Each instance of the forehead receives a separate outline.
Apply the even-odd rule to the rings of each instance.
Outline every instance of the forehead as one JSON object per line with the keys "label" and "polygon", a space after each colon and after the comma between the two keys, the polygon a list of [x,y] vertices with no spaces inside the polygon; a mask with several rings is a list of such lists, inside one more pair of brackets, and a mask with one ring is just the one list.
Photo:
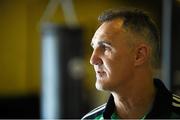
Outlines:
{"label": "forehead", "polygon": [[121,31],[119,30],[122,30],[123,20],[121,19],[115,19],[115,20],[104,22],[97,30],[95,34],[95,35],[98,34],[104,33],[109,34],[113,34]]}
{"label": "forehead", "polygon": [[115,19],[115,20],[105,22],[98,28],[93,37],[92,42],[93,43],[97,42],[99,40],[111,40],[109,41],[113,42],[113,40],[119,39],[119,38],[124,36],[125,35],[124,32],[125,34],[125,29],[123,29],[123,20],[119,19]]}

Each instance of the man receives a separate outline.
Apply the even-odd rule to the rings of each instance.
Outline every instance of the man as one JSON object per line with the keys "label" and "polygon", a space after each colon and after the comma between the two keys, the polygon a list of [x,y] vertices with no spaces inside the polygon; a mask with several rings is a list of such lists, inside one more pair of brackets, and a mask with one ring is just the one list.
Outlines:
{"label": "man", "polygon": [[90,62],[94,67],[96,74],[96,89],[101,90],[109,91],[111,94],[109,99],[107,103],[93,110],[83,117],[82,119],[124,119],[133,118],[137,119],[154,118],[180,118],[180,97],[170,93],[163,84],[161,80],[154,78],[154,71],[158,68],[159,60],[159,34],[155,24],[154,23],[145,12],[137,9],[133,9],[129,10],[109,10],[104,12],[99,18],[101,24],[95,33],[92,39],[91,45],[93,48],[93,52],[91,57]]}

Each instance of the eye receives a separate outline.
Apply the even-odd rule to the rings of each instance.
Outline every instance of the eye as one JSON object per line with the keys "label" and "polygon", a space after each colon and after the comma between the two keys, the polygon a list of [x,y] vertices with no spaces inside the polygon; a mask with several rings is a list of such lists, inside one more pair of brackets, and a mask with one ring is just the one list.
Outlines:
{"label": "eye", "polygon": [[109,46],[102,44],[101,47],[104,51],[110,51],[111,49]]}

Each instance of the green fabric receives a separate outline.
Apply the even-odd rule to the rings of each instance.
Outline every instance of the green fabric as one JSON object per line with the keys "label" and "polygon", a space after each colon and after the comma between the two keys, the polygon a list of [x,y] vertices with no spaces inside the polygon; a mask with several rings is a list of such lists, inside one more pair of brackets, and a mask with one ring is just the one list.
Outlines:
{"label": "green fabric", "polygon": [[[115,120],[120,119],[118,115],[114,112],[111,116],[111,120]],[[98,116],[94,119],[97,120],[104,120],[103,115],[104,114],[102,114]],[[146,117],[146,113],[145,115],[139,120],[144,120]]]}
{"label": "green fabric", "polygon": [[139,120],[144,120],[146,117],[146,115],[145,115]]}
{"label": "green fabric", "polygon": [[103,114],[102,114],[98,116],[94,119],[97,120],[103,120],[104,118],[103,119]]}
{"label": "green fabric", "polygon": [[111,119],[113,120],[120,119],[118,115],[114,112],[111,116]]}
{"label": "green fabric", "polygon": [[[118,115],[114,112],[111,117],[112,120],[120,119]],[[146,113],[145,115],[139,120],[144,120],[146,117]]]}
{"label": "green fabric", "polygon": [[171,119],[176,118],[180,118],[180,115],[176,114],[177,113],[172,112],[170,118],[173,118]]}

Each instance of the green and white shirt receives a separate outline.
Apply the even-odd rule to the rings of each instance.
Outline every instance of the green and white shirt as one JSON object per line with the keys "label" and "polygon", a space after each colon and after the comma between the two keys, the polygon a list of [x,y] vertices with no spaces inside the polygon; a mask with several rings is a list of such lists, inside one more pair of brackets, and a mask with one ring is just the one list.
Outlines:
{"label": "green and white shirt", "polygon": [[[180,119],[180,97],[174,94],[173,94],[169,91],[167,89],[161,81],[162,80],[156,79],[154,79],[154,84],[157,90],[157,91],[153,105],[151,110],[145,115],[141,118],[138,118],[142,120],[145,119]],[[120,118],[115,112],[115,108],[114,99],[112,95],[111,94],[107,103],[100,106],[96,108],[87,114],[81,119],[93,119],[97,120],[110,119],[120,119]]]}

